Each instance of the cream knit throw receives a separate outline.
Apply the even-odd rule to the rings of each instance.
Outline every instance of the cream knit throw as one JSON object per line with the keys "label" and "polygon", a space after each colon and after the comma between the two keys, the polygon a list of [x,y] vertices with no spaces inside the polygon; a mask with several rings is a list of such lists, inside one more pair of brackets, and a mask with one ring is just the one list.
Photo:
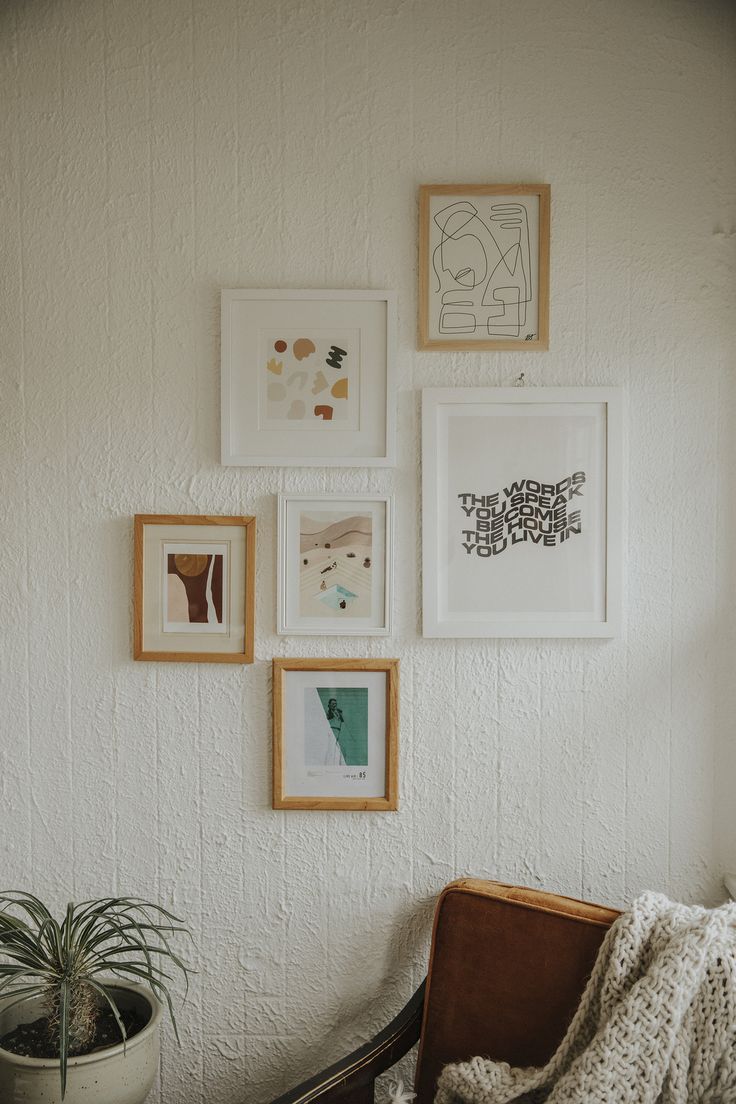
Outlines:
{"label": "cream knit throw", "polygon": [[659,894],[646,893],[615,922],[605,938],[581,1002],[566,1035],[548,1064],[541,1068],[516,1068],[480,1057],[443,1069],[434,1104],[504,1104],[515,1100],[553,1104],[736,1104],[736,902],[712,910],[675,904]]}

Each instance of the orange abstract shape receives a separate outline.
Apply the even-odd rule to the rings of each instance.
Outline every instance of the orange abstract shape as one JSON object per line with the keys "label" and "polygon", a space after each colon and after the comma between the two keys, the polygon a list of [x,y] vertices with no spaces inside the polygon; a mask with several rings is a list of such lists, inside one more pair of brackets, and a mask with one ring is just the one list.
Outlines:
{"label": "orange abstract shape", "polygon": [[189,577],[197,577],[204,571],[208,563],[208,555],[185,554],[175,554],[174,559],[175,566],[182,575]]}
{"label": "orange abstract shape", "polygon": [[267,366],[266,366],[268,371],[274,374],[279,375],[283,372],[283,362],[279,361],[274,358],[268,359]]}
{"label": "orange abstract shape", "polygon": [[293,347],[293,353],[296,359],[300,361],[306,358],[316,351],[316,346],[309,338],[300,338],[295,341]]}
{"label": "orange abstract shape", "polygon": [[347,399],[348,395],[348,378],[344,377],[336,381],[331,390],[332,396],[339,399]]}
{"label": "orange abstract shape", "polygon": [[334,411],[332,406],[326,405],[319,405],[314,407],[314,415],[321,418],[326,421],[332,420]]}

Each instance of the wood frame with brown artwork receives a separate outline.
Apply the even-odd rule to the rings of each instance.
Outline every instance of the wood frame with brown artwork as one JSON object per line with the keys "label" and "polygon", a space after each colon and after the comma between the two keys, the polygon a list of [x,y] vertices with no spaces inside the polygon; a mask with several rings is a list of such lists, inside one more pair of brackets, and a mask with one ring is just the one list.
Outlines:
{"label": "wood frame with brown artwork", "polygon": [[[431,184],[419,186],[419,326],[418,347],[425,350],[468,351],[522,351],[547,350],[549,345],[549,258],[550,236],[550,186],[546,184]],[[511,336],[511,323],[497,322],[498,336],[469,337],[470,325],[477,326],[477,319],[468,308],[473,306],[470,290],[465,295],[463,289],[471,286],[461,277],[473,271],[473,252],[464,257],[458,246],[458,263],[465,266],[456,274],[457,298],[448,305],[457,307],[456,311],[447,311],[447,315],[458,319],[454,329],[448,322],[447,336],[438,336],[430,312],[430,270],[435,252],[448,241],[474,240],[479,263],[483,263],[484,235],[494,256],[485,258],[486,272],[493,260],[498,259],[493,271],[515,250],[513,266],[506,266],[516,274],[516,266],[520,263],[524,272],[529,268],[532,298],[515,301],[518,308],[522,303],[535,302],[531,327],[517,319],[518,334]],[[469,222],[479,222],[474,200],[480,196],[515,197],[536,197],[539,206],[527,209],[523,203],[500,204],[500,210],[490,216],[488,222],[498,222],[500,242],[493,238],[490,227],[481,218],[478,236],[465,229]],[[434,196],[455,197],[458,206],[451,231],[446,230],[450,220],[432,233],[432,200]],[[523,248],[524,230],[532,219],[537,223],[537,234],[526,235],[527,249]],[[451,264],[446,262],[440,266],[443,271],[451,272]],[[433,290],[436,296],[442,288]],[[516,233],[519,241],[512,242]],[[465,232],[456,236],[458,229]],[[434,238],[439,242],[432,247]]]}
{"label": "wood frame with brown artwork", "polygon": [[[134,517],[134,601],[133,654],[136,661],[252,663],[254,658],[254,618],[256,518],[250,516],[174,515],[142,514]],[[227,574],[223,584],[232,618],[228,615],[226,629],[197,631],[196,627],[182,626],[182,631],[158,629],[147,630],[147,625],[163,625],[163,581],[161,572],[148,562],[153,550],[146,555],[147,544],[152,537],[148,530],[155,526],[166,527],[159,540],[186,544],[187,540],[198,546],[207,547],[203,527],[216,528],[217,543],[227,547]],[[186,532],[192,526],[195,536]],[[191,647],[198,640],[197,651]],[[173,647],[175,641],[182,647]]]}
{"label": "wood frame with brown artwork", "polygon": [[[363,811],[394,811],[398,809],[399,659],[313,659],[273,658],[273,809]],[[332,794],[290,794],[287,782],[287,762],[290,742],[294,743],[293,734],[289,733],[286,712],[287,682],[290,672],[322,672],[336,675],[338,679],[344,672],[369,673],[385,673],[385,762],[383,794],[357,794],[350,796],[336,792]],[[342,777],[336,776],[338,784],[344,779],[357,790],[365,789],[350,772],[350,768],[342,764]]]}

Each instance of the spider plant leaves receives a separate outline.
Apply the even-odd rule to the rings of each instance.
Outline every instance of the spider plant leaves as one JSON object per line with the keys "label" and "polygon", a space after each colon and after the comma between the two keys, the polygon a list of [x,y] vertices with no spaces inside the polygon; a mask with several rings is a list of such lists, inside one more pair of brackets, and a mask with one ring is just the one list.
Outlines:
{"label": "spider plant leaves", "polygon": [[[94,992],[100,1009],[107,1003],[120,1031],[124,1047],[128,1036],[114,996],[114,978],[143,982],[168,1008],[177,1041],[179,1036],[171,994],[166,983],[181,975],[187,992],[190,969],[172,947],[171,937],[191,934],[180,919],[163,907],[136,897],[113,897],[68,904],[60,925],[37,897],[20,891],[0,892],[0,954],[10,962],[0,962],[0,995],[5,1009],[42,994],[54,1024],[58,1021],[58,1039],[62,1100],[66,1090],[70,1045],[79,1038],[83,1021],[81,1008]],[[87,1011],[87,1022],[94,1022]]]}
{"label": "spider plant leaves", "polygon": [[16,990],[12,990],[8,997],[15,998],[3,1004],[3,1011],[5,1012],[29,999],[33,996],[42,995],[45,991],[45,986],[33,985],[32,986],[22,987]]}
{"label": "spider plant leaves", "polygon": [[43,964],[45,956],[43,950],[39,948],[37,935],[33,931],[24,921],[5,912],[0,912],[0,949],[4,954],[29,963]]}
{"label": "spider plant leaves", "polygon": [[37,988],[44,990],[48,984],[49,978],[42,975],[34,971],[28,971],[24,969],[20,972],[10,973],[0,980],[0,997],[7,989],[9,997],[20,991],[17,987],[17,983],[25,983]]}
{"label": "spider plant leaves", "polygon": [[38,925],[46,919],[51,919],[51,914],[44,904],[37,898],[31,894],[21,891],[6,891],[0,892],[0,904],[13,904],[25,911],[34,921]]}
{"label": "spider plant leaves", "polygon": [[49,917],[40,925],[38,932],[38,938],[42,943],[45,939],[50,955],[56,957],[56,964],[60,969],[66,957],[65,955],[62,938],[62,930],[53,918]]}
{"label": "spider plant leaves", "polygon": [[0,964],[0,993],[9,985],[18,980],[36,975],[26,967],[21,965],[15,966],[7,964]]}

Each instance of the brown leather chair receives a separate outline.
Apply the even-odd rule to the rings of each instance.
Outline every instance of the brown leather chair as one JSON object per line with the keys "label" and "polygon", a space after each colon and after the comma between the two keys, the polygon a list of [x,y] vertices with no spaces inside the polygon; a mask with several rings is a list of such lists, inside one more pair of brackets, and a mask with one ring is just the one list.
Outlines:
{"label": "brown leather chair", "polygon": [[416,1104],[432,1104],[438,1075],[445,1064],[479,1055],[521,1066],[544,1064],[561,1041],[574,1013],[606,931],[619,914],[614,910],[553,894],[487,881],[462,879],[445,887],[436,907],[428,976],[401,1013],[375,1038],[338,1063],[278,1098],[273,1104],[368,1104],[374,1100],[374,1081],[420,1040],[415,1080]]}

